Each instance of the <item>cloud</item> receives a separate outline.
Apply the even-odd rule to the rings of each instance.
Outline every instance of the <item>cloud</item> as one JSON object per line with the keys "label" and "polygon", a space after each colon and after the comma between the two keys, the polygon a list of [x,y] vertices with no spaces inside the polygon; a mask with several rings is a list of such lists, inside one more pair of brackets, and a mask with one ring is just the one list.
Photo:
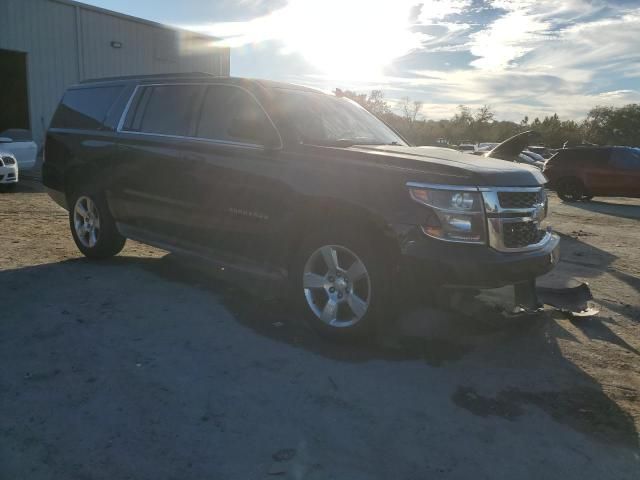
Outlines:
{"label": "cloud", "polygon": [[[283,45],[281,53],[286,54],[296,53],[302,55],[313,67],[342,79],[362,78],[379,74],[383,68],[395,59],[420,49],[435,37],[421,31],[418,27],[431,24],[452,14],[460,12],[469,6],[471,0],[429,0],[421,2],[414,0],[396,0],[387,2],[363,0],[322,0],[289,0],[286,5],[266,15],[242,22],[228,22],[182,26],[190,29],[208,33],[221,38],[223,43],[232,47],[236,47],[268,41],[276,41]],[[447,31],[453,32],[465,27],[451,24],[445,27]]]}
{"label": "cloud", "polygon": [[[518,120],[527,114],[530,118],[557,113],[565,118],[582,118],[592,106],[600,104],[620,105],[640,101],[637,82],[640,77],[640,4],[618,0],[565,0],[553,1],[531,0],[406,0],[372,1],[358,0],[289,0],[278,8],[247,21],[208,23],[189,27],[221,37],[232,47],[232,72],[251,75],[253,65],[258,64],[260,76],[315,86],[329,91],[336,87],[360,90],[384,89],[391,101],[406,96],[424,101],[427,117],[450,116],[460,102],[476,107],[487,103],[495,108],[499,118]],[[260,49],[269,44],[270,50]]]}

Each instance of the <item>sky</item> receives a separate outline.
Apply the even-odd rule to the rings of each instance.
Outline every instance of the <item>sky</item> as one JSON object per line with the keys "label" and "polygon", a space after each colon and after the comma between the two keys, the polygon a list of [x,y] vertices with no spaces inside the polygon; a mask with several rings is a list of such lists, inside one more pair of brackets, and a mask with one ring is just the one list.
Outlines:
{"label": "sky", "polygon": [[171,25],[212,35],[219,39],[216,44],[231,46],[231,75],[271,79],[310,86],[329,92],[336,88],[365,92],[380,88],[393,106],[404,97],[423,102],[422,117],[429,119],[449,118],[461,103],[474,108],[489,104],[498,119],[519,121],[526,115],[531,119],[557,113],[564,119],[582,119],[596,104],[617,106],[640,102],[640,0],[241,0],[83,0],[90,4]]}

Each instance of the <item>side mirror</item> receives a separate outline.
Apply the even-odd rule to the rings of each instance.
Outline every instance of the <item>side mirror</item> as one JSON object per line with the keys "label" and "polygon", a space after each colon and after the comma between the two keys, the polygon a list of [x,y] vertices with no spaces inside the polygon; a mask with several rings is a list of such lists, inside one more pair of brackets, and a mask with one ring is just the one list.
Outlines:
{"label": "side mirror", "polygon": [[227,131],[228,135],[239,140],[255,143],[262,145],[267,149],[275,149],[280,148],[280,140],[278,134],[273,128],[271,124],[266,124],[262,119],[250,118],[236,117],[232,122]]}
{"label": "side mirror", "polygon": [[0,137],[0,143],[12,143],[13,141],[13,139],[9,137]]}

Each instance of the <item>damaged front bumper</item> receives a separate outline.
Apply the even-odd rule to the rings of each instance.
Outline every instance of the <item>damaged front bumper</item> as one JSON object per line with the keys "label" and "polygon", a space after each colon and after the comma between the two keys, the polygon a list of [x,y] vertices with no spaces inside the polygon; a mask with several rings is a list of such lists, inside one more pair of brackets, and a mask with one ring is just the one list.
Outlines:
{"label": "damaged front bumper", "polygon": [[540,311],[545,304],[572,315],[588,316],[599,312],[589,306],[589,302],[593,297],[587,284],[573,281],[569,278],[562,287],[544,286],[536,285],[536,279],[548,273],[555,268],[560,260],[560,237],[552,232],[547,241],[538,249],[524,252],[500,252],[484,246],[454,244],[421,238],[405,243],[401,266],[401,278],[408,279],[414,290],[418,286],[430,285],[451,290],[464,289],[490,289],[514,285],[514,307],[510,313],[534,313]]}
{"label": "damaged front bumper", "polygon": [[546,274],[555,267],[560,257],[559,236],[553,233],[548,236],[548,241],[538,249],[524,252],[500,252],[485,245],[476,245],[458,244],[429,239],[418,235],[414,239],[410,238],[404,243],[401,263],[402,277],[415,279],[445,287],[494,288],[520,283]]}

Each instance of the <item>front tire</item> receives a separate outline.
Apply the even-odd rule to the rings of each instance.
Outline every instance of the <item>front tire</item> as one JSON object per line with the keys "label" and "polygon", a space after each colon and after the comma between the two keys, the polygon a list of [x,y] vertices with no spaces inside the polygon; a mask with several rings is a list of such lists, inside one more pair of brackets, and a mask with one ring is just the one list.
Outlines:
{"label": "front tire", "polygon": [[332,229],[324,232],[317,231],[307,236],[302,242],[290,273],[292,299],[297,311],[301,312],[313,329],[322,334],[334,338],[350,338],[368,336],[374,333],[377,327],[384,319],[388,304],[390,286],[389,275],[390,269],[383,249],[377,246],[371,237],[339,229]]}
{"label": "front tire", "polygon": [[572,177],[561,178],[557,183],[557,193],[560,199],[566,202],[576,202],[581,200],[585,195],[584,185],[580,179]]}
{"label": "front tire", "polygon": [[69,222],[73,238],[78,248],[86,257],[94,259],[103,259],[111,257],[119,253],[127,240],[118,231],[103,194],[91,192],[80,192],[71,196],[69,216]]}

